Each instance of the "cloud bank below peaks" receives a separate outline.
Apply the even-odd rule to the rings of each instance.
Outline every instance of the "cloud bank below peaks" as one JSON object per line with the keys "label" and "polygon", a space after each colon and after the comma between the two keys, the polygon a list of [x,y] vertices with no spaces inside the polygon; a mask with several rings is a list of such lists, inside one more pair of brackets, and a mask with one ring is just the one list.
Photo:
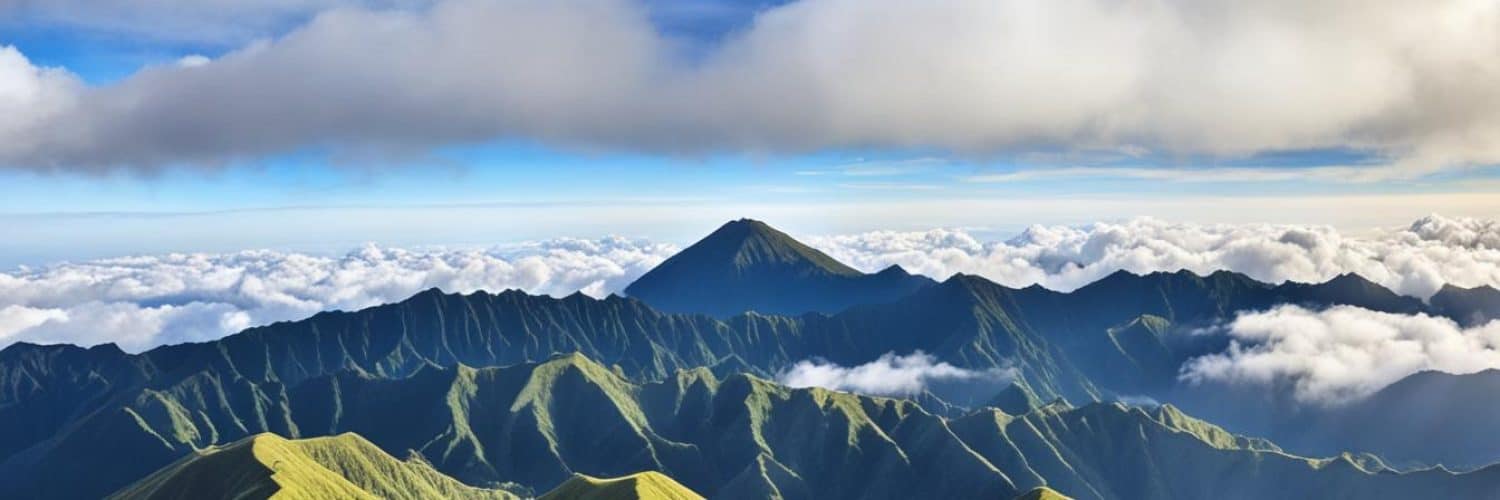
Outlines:
{"label": "cloud bank below peaks", "polygon": [[1037,284],[1060,291],[1071,291],[1121,269],[1136,273],[1191,271],[1204,276],[1218,270],[1238,271],[1263,282],[1322,282],[1344,273],[1356,273],[1397,292],[1426,299],[1446,284],[1462,286],[1500,286],[1500,223],[1489,220],[1432,215],[1421,219],[1404,228],[1359,236],[1347,235],[1329,226],[1249,224],[1245,225],[1174,223],[1148,218],[1080,226],[1032,226],[1016,237],[1002,242],[983,242],[963,230],[943,229],[915,232],[878,231],[852,235],[811,238],[809,244],[857,268],[872,271],[897,263],[912,272],[943,279],[956,273],[976,274],[1013,288]]}
{"label": "cloud bank below peaks", "polygon": [[[1236,158],[1274,151],[1360,151],[1376,165],[1358,162],[1345,178],[1411,177],[1439,169],[1500,163],[1500,5],[1488,0],[1244,2],[945,0],[800,0],[764,9],[726,39],[694,48],[660,31],[645,1],[446,0],[434,2],[328,2],[304,24],[268,41],[253,42],[204,64],[154,66],[116,83],[86,86],[64,69],[39,68],[10,46],[0,51],[0,165],[46,170],[150,169],[173,165],[214,165],[312,149],[397,157],[455,144],[518,139],[561,148],[672,154],[739,152],[784,154],[849,149],[934,149],[979,157],[1065,150],[1172,158],[1205,156]],[[168,0],[164,13],[185,11]]]}
{"label": "cloud bank below peaks", "polygon": [[1461,328],[1451,320],[1423,315],[1391,314],[1342,305],[1319,311],[1288,305],[1266,311],[1241,314],[1225,330],[1233,340],[1227,351],[1192,359],[1181,368],[1181,379],[1192,383],[1221,382],[1233,384],[1271,386],[1289,385],[1296,401],[1323,405],[1335,405],[1360,399],[1407,376],[1427,370],[1464,374],[1500,367],[1500,320],[1472,328]]}
{"label": "cloud bank below peaks", "polygon": [[560,296],[579,291],[598,297],[615,292],[677,250],[675,246],[618,238],[593,240],[563,239],[485,250],[414,251],[370,245],[336,258],[268,251],[249,251],[227,254],[177,254],[133,257],[61,264],[42,269],[0,274],[0,347],[18,341],[88,345],[113,342],[132,352],[163,344],[215,339],[251,326],[303,318],[324,310],[350,310],[399,301],[430,287],[461,293],[515,289]]}
{"label": "cloud bank below peaks", "polygon": [[[369,246],[335,257],[268,251],[248,251],[224,254],[170,254],[63,263],[41,268],[0,272],[0,346],[19,341],[95,344],[115,341],[130,351],[167,343],[213,339],[247,327],[302,318],[327,309],[354,309],[402,300],[423,289],[437,287],[449,292],[498,291],[511,288],[558,296],[580,291],[597,297],[616,292],[678,250],[676,245],[619,238],[562,239],[482,250],[421,251]],[[882,231],[801,239],[842,261],[871,272],[897,263],[910,271],[942,279],[958,272],[980,275],[1013,288],[1034,284],[1069,291],[1122,269],[1138,273],[1187,269],[1204,275],[1220,269],[1240,272],[1262,281],[1320,282],[1351,271],[1404,294],[1425,298],[1447,283],[1468,287],[1500,284],[1500,224],[1486,220],[1429,216],[1401,229],[1354,237],[1325,226],[1271,225],[1202,225],[1142,219],[1077,226],[1034,226],[1008,241],[984,242],[963,230],[943,229],[915,232]]]}
{"label": "cloud bank below peaks", "polygon": [[819,387],[831,390],[878,396],[910,396],[919,394],[937,384],[978,383],[997,389],[1015,379],[1015,370],[996,368],[978,371],[958,368],[920,350],[907,355],[887,353],[868,363],[847,367],[823,360],[803,360],[778,373],[776,377],[779,383],[794,388]]}

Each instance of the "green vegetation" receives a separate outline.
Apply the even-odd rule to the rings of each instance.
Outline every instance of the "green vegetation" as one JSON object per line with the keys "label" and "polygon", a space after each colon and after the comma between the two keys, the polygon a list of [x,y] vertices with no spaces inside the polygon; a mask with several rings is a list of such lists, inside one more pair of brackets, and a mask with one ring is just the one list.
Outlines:
{"label": "green vegetation", "polygon": [[[917,496],[1009,498],[1042,485],[1052,487],[1081,499],[1144,498],[1394,498],[1431,490],[1473,495],[1500,487],[1500,467],[1461,475],[1438,470],[1398,473],[1367,456],[1310,459],[1285,453],[1269,442],[1234,435],[1168,405],[1149,410],[1099,402],[1075,408],[1061,402],[1043,405],[1019,416],[992,409],[953,419],[937,416],[909,401],[861,396],[818,389],[792,389],[745,374],[719,380],[706,369],[684,371],[664,381],[638,384],[576,353],[515,367],[430,369],[404,379],[385,379],[350,373],[310,380],[280,396],[262,393],[266,406],[283,408],[291,429],[306,436],[357,432],[388,453],[414,452],[421,460],[395,464],[360,458],[371,454],[320,452],[318,447],[298,447],[298,452],[369,492],[384,486],[368,478],[435,469],[473,486],[513,481],[532,491],[580,487],[577,472],[603,478],[657,470],[693,491],[715,498],[909,498]],[[146,411],[162,399],[147,399],[130,408],[139,418],[135,435],[166,442],[202,439],[212,418],[171,416],[208,414],[197,402],[172,400],[175,411]],[[304,473],[306,488],[331,488],[340,483]],[[192,474],[162,472],[141,483],[151,485]],[[237,472],[235,484],[256,485],[255,474]],[[419,484],[418,479],[398,479],[387,484]]]}
{"label": "green vegetation", "polygon": [[577,474],[556,489],[540,497],[539,500],[701,500],[703,497],[666,476],[656,472],[649,471],[616,478],[603,479]]}
{"label": "green vegetation", "polygon": [[397,460],[357,435],[351,434],[301,440],[288,440],[272,434],[259,434],[223,447],[212,447],[192,454],[111,496],[113,500],[190,499],[196,500],[272,498],[287,499],[385,499],[390,500],[455,499],[509,499],[520,498],[510,492],[469,487],[439,473],[423,462]]}

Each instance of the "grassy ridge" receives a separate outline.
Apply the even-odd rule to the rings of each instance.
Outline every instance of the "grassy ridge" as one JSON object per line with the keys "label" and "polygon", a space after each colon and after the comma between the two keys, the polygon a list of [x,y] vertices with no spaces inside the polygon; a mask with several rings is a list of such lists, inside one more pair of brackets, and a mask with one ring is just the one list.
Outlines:
{"label": "grassy ridge", "polygon": [[510,492],[469,487],[434,470],[422,461],[399,461],[359,436],[351,434],[301,440],[288,440],[272,434],[259,434],[226,446],[201,450],[109,497],[116,500],[175,499],[243,499],[266,498],[297,499],[325,499],[329,498],[405,500],[438,499],[519,499]]}
{"label": "grassy ridge", "polygon": [[666,476],[656,472],[648,471],[615,478],[602,479],[580,474],[577,474],[554,490],[540,497],[539,500],[702,500],[703,497]]}
{"label": "grassy ridge", "polygon": [[[430,369],[405,379],[391,380],[352,374],[310,380],[270,406],[286,407],[296,429],[307,434],[357,432],[391,454],[414,450],[435,469],[474,486],[513,480],[536,492],[573,482],[575,472],[598,477],[621,476],[644,470],[664,473],[688,488],[714,498],[910,498],[916,496],[1009,498],[1044,485],[1080,499],[1143,498],[1402,498],[1433,490],[1475,496],[1500,487],[1500,468],[1457,475],[1439,470],[1398,473],[1364,457],[1305,458],[1286,453],[1267,441],[1237,436],[1167,405],[1149,410],[1115,404],[1091,404],[1076,408],[1060,402],[1015,415],[992,409],[952,420],[931,414],[912,402],[811,389],[792,389],[744,374],[720,380],[707,369],[687,370],[661,382],[637,384],[585,357],[575,354],[515,367]],[[165,418],[159,423],[143,422],[155,437],[205,435],[194,418],[175,423]],[[205,410],[185,405],[183,415]]]}

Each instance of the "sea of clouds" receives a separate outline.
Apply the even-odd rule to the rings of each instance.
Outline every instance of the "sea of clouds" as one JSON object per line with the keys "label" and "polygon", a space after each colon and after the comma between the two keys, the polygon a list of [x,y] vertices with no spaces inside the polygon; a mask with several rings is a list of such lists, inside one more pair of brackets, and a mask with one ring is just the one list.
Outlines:
{"label": "sea of clouds", "polygon": [[260,250],[223,254],[177,254],[131,257],[67,263],[0,274],[0,346],[19,341],[89,345],[113,342],[132,352],[164,344],[210,340],[253,326],[306,317],[323,310],[350,310],[401,300],[432,286],[449,292],[496,291],[511,289],[561,296],[577,291],[601,297],[621,288],[678,250],[673,245],[620,238],[562,239],[498,248],[420,251],[368,245],[338,257]]}
{"label": "sea of clouds", "polygon": [[[112,341],[133,352],[168,343],[209,340],[252,326],[305,317],[327,309],[354,309],[400,300],[432,286],[451,292],[520,290],[558,296],[580,291],[597,297],[616,292],[679,249],[675,244],[614,237],[590,240],[561,239],[484,249],[415,250],[368,245],[337,257],[262,250],[220,254],[168,254],[73,262],[0,272],[0,346],[19,341],[92,345]],[[1352,236],[1326,226],[1268,225],[1204,225],[1141,219],[1076,226],[1034,226],[1006,241],[982,241],[962,229],[903,232],[878,231],[851,235],[804,238],[810,244],[855,267],[870,271],[894,264],[941,280],[957,272],[981,275],[1009,286],[1039,285],[1069,291],[1122,268],[1137,273],[1186,269],[1203,274],[1225,268],[1266,281],[1322,281],[1345,272],[1356,272],[1401,293],[1426,298],[1447,282],[1461,286],[1500,285],[1500,224],[1493,220],[1428,216],[1402,228]]]}
{"label": "sea of clouds", "polygon": [[955,273],[977,274],[1007,286],[1020,287],[1035,284],[1062,291],[1071,291],[1121,269],[1137,273],[1188,270],[1205,275],[1217,270],[1232,270],[1266,282],[1321,282],[1350,271],[1404,294],[1426,299],[1447,283],[1467,287],[1500,284],[1500,221],[1471,218],[1452,218],[1432,214],[1402,228],[1363,235],[1347,235],[1330,226],[1251,224],[1208,224],[1176,223],[1149,218],[1075,226],[1033,226],[1007,241],[981,241],[962,229],[946,229],[912,232],[877,231],[851,235],[810,238],[808,243],[855,267],[871,272],[896,263],[915,273],[943,279]]}

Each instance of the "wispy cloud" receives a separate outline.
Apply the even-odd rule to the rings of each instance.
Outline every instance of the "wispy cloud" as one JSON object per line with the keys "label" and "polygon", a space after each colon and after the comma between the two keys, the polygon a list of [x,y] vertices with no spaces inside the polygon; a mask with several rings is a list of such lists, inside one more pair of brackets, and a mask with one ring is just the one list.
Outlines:
{"label": "wispy cloud", "polygon": [[855,183],[841,183],[837,185],[842,188],[857,190],[894,191],[933,191],[943,189],[943,186],[935,184],[917,183],[883,182],[859,182]]}
{"label": "wispy cloud", "polygon": [[1078,167],[1032,168],[1001,173],[982,174],[959,177],[960,181],[970,183],[1006,183],[1053,180],[1096,179],[1131,179],[1189,183],[1297,182],[1304,181],[1333,182],[1374,182],[1387,179],[1391,176],[1406,176],[1406,171],[1352,166],[1315,166],[1298,168],[1280,167],[1210,167],[1188,168],[1164,167]]}
{"label": "wispy cloud", "polygon": [[863,161],[826,169],[796,171],[795,175],[806,176],[817,176],[834,175],[854,177],[881,177],[904,176],[930,172],[938,168],[952,164],[949,161],[937,158],[918,158],[914,159],[881,161]]}

